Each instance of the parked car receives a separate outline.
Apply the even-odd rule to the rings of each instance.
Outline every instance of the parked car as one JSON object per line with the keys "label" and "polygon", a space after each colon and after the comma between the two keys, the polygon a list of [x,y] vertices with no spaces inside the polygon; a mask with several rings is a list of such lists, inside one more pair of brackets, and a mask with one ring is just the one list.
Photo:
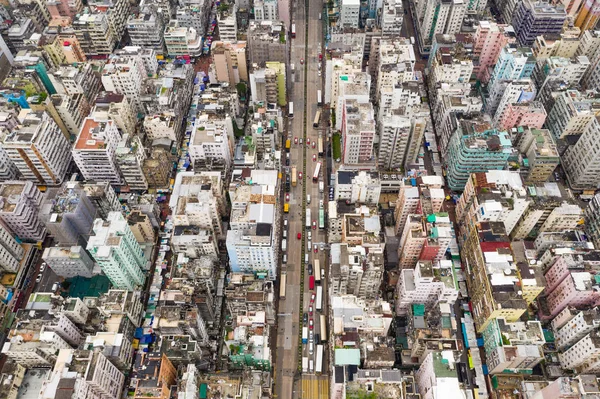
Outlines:
{"label": "parked car", "polygon": [[309,329],[312,330],[313,330],[314,326],[314,322],[312,318],[309,321]]}
{"label": "parked car", "polygon": [[298,233],[297,235],[297,239],[300,240],[302,237],[301,233]]}

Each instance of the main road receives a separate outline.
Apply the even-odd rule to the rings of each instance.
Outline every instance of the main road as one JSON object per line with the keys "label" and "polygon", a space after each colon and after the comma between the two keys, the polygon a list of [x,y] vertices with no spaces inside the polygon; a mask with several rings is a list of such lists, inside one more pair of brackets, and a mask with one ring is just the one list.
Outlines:
{"label": "main road", "polygon": [[[295,166],[297,171],[302,173],[302,179],[298,179],[298,185],[290,188],[290,210],[287,216],[289,226],[288,228],[287,265],[282,265],[281,272],[287,274],[286,297],[279,300],[276,359],[274,376],[275,380],[275,395],[279,398],[320,398],[324,399],[328,397],[327,366],[328,362],[323,362],[323,374],[317,376],[310,372],[303,375],[301,371],[301,356],[308,356],[316,363],[316,342],[313,354],[309,354],[308,345],[302,345],[300,338],[303,325],[303,314],[308,312],[311,296],[309,288],[309,277],[304,260],[308,254],[310,264],[318,257],[322,266],[327,266],[328,260],[321,248],[321,243],[326,243],[326,232],[310,227],[313,245],[318,244],[318,253],[307,247],[308,231],[305,226],[305,209],[311,209],[311,226],[314,219],[318,226],[319,200],[323,200],[326,207],[326,193],[319,193],[318,183],[313,183],[312,176],[317,162],[323,162],[322,170],[326,170],[324,158],[318,158],[318,148],[312,148],[312,142],[317,142],[321,130],[313,128],[313,119],[319,107],[317,103],[317,90],[324,92],[322,84],[323,78],[319,76],[319,56],[323,51],[323,38],[322,21],[319,16],[323,9],[323,2],[319,0],[293,2],[293,21],[296,27],[296,36],[291,42],[290,63],[295,65],[295,72],[287,75],[292,82],[287,86],[291,89],[288,95],[289,101],[294,102],[294,117],[288,120],[287,136],[292,142],[289,171]],[[314,333],[318,333],[320,327],[319,312],[313,312]],[[323,312],[326,312],[327,288],[323,281]],[[326,180],[326,173],[322,171],[320,181]],[[311,203],[307,204],[307,195],[311,196]],[[327,122],[322,120],[321,127],[325,127]],[[323,140],[325,145],[326,135],[323,131]],[[307,2],[309,11],[307,16],[306,9]],[[297,137],[299,144],[294,144]],[[317,161],[312,161],[315,154]],[[296,238],[300,232],[301,239]]]}

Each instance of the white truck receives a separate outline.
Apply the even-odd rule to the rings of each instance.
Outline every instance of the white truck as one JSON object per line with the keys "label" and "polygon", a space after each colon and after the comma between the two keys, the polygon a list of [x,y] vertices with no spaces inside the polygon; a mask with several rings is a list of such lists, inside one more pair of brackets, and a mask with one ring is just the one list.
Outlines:
{"label": "white truck", "polygon": [[306,356],[302,358],[302,371],[303,373],[307,373],[308,371],[308,362],[309,364],[308,356],[307,358]]}
{"label": "white truck", "polygon": [[311,212],[310,208],[307,208],[306,211],[306,228],[308,231],[311,227]]}
{"label": "white truck", "polygon": [[287,241],[286,239],[282,239],[281,244],[281,246],[282,252],[286,252],[287,248]]}
{"label": "white truck", "polygon": [[324,183],[325,182],[321,181],[319,183],[319,192],[322,193],[324,192]]}

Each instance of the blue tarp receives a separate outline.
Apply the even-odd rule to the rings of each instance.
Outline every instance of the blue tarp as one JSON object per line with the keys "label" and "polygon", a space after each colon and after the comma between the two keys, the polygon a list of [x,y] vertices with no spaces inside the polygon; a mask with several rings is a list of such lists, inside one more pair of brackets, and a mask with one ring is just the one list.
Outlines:
{"label": "blue tarp", "polygon": [[477,338],[477,343],[478,347],[482,347],[484,346],[484,342],[483,338]]}
{"label": "blue tarp", "polygon": [[134,335],[134,338],[141,339],[143,335],[143,328],[139,327],[141,328],[136,328]]}
{"label": "blue tarp", "polygon": [[468,349],[469,349],[469,345],[468,340],[466,329],[464,323],[461,323],[462,331],[464,339],[465,348]]}
{"label": "blue tarp", "polygon": [[149,334],[146,334],[145,336],[144,334],[140,340],[140,343],[143,344],[148,344],[153,342],[153,336]]}
{"label": "blue tarp", "polygon": [[487,365],[486,364],[482,364],[482,368],[484,375],[488,375],[489,374]]}

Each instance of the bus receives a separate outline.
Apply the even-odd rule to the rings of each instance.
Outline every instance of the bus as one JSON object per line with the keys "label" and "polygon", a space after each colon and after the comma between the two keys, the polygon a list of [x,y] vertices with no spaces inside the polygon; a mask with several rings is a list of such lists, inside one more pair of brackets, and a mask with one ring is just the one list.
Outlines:
{"label": "bus", "polygon": [[320,110],[316,110],[318,111],[316,112],[313,124],[313,127],[316,128],[319,126],[320,122],[321,111]]}
{"label": "bus", "polygon": [[324,315],[320,315],[320,329],[321,333],[320,334],[321,342],[318,342],[321,344],[327,342],[327,333],[326,316]]}
{"label": "bus", "polygon": [[280,283],[280,299],[284,299],[286,294],[286,274],[284,273],[281,274]]}
{"label": "bus", "polygon": [[315,283],[318,285],[322,284],[321,283],[321,276],[320,263],[319,259],[314,259],[313,261],[314,271]]}
{"label": "bus", "polygon": [[321,90],[317,90],[317,102],[318,106],[321,106],[322,104],[322,94]]}
{"label": "bus", "polygon": [[317,288],[316,295],[316,301],[315,308],[317,311],[321,311],[322,309],[322,286],[318,286]]}
{"label": "bus", "polygon": [[323,229],[325,228],[324,221],[324,209],[322,208],[320,209],[319,210],[319,221],[318,219],[319,225],[319,229]]}
{"label": "bus", "polygon": [[291,178],[292,178],[292,182],[291,182],[293,187],[295,187],[297,183],[297,177],[296,166],[292,167]]}
{"label": "bus", "polygon": [[318,183],[320,175],[321,163],[322,162],[318,162],[315,168],[313,176],[313,181],[314,183]]}
{"label": "bus", "polygon": [[322,373],[323,353],[323,345],[317,345],[316,361],[315,368],[315,373]]}
{"label": "bus", "polygon": [[289,102],[288,105],[288,116],[289,118],[293,118],[294,114],[294,111],[293,102]]}
{"label": "bus", "polygon": [[323,148],[323,141],[322,136],[319,136],[318,139],[317,144],[318,142],[318,155],[319,157],[323,157],[324,153]]}
{"label": "bus", "polygon": [[288,139],[287,138],[285,146],[286,150],[286,152],[288,152],[289,154],[291,145],[291,141],[292,140]]}
{"label": "bus", "polygon": [[312,209],[308,208],[306,210],[306,229],[309,230],[310,230],[311,226],[311,210]]}
{"label": "bus", "polygon": [[309,277],[309,290],[314,290],[315,284],[315,277],[316,276],[312,275],[310,276]]}
{"label": "bus", "polygon": [[296,26],[297,25],[293,24],[291,26],[291,38],[295,38],[296,36]]}

